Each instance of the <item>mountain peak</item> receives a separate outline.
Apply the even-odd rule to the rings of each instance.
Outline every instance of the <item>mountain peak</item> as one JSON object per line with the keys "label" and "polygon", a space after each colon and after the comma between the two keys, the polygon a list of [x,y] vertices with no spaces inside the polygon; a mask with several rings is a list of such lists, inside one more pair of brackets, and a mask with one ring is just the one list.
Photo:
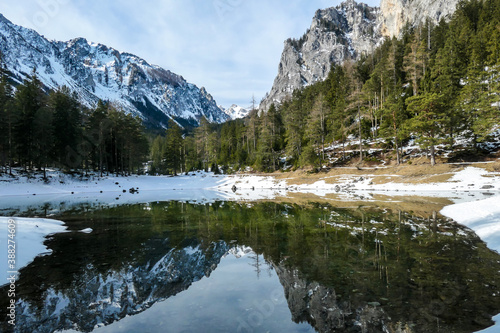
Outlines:
{"label": "mountain peak", "polygon": [[223,111],[232,119],[232,120],[244,118],[250,113],[250,110],[242,107],[235,104],[233,104],[227,109]]}

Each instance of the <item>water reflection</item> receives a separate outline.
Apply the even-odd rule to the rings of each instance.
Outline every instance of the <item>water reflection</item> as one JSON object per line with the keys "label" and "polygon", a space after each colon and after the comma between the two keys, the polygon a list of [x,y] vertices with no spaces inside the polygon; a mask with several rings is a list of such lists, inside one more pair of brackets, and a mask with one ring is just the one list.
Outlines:
{"label": "water reflection", "polygon": [[[342,209],[322,204],[297,205],[269,203],[245,204],[227,202],[199,205],[176,202],[155,203],[68,211],[57,217],[67,222],[72,230],[93,228],[92,234],[68,233],[55,235],[46,243],[53,251],[52,255],[38,258],[22,271],[18,286],[18,332],[48,332],[71,329],[88,333],[94,330],[133,332],[141,325],[151,331],[275,331],[287,326],[287,331],[352,332],[473,332],[492,324],[491,317],[500,311],[500,256],[491,250],[469,229],[433,215],[423,218],[404,212],[368,208]],[[273,306],[273,315],[268,318],[251,310]],[[1,310],[6,308],[5,300],[1,298]],[[241,283],[228,287],[235,280]]]}

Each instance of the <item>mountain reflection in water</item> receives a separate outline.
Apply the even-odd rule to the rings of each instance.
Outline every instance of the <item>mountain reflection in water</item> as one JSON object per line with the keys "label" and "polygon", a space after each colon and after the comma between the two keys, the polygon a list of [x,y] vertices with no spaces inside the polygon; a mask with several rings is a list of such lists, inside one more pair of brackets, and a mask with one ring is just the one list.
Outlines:
{"label": "mountain reflection in water", "polygon": [[[222,332],[276,331],[282,329],[300,332],[473,332],[492,325],[491,317],[500,311],[500,256],[489,249],[471,230],[435,215],[424,218],[406,212],[364,208],[348,209],[313,203],[306,205],[220,202],[202,205],[179,202],[161,202],[112,207],[93,210],[79,209],[63,212],[56,218],[67,222],[70,230],[93,229],[91,234],[71,232],[53,235],[46,243],[53,251],[52,255],[39,257],[22,271],[17,285],[18,291],[16,332],[52,332],[60,330],[134,332],[138,326],[149,332],[187,331]],[[7,298],[0,299],[2,319],[6,317]],[[8,331],[7,323],[2,321],[2,330]],[[6,294],[6,286],[0,292]]]}

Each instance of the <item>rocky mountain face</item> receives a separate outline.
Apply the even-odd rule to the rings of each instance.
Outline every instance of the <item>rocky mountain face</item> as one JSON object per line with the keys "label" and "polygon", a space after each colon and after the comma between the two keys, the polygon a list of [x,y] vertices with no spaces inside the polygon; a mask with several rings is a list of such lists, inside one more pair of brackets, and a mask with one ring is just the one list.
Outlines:
{"label": "rocky mountain face", "polygon": [[299,40],[291,39],[286,40],[278,69],[278,73],[271,90],[264,98],[260,105],[260,110],[267,110],[272,103],[280,104],[296,90],[326,79],[332,64],[340,64],[349,59],[356,60],[360,56],[371,52],[387,37],[398,36],[406,24],[415,25],[424,21],[428,16],[434,22],[447,17],[453,13],[459,0],[381,0],[381,8],[373,7],[352,0],[348,0],[335,7],[317,11],[314,17],[310,28]]}
{"label": "rocky mountain face", "polygon": [[433,23],[437,23],[443,18],[445,19],[454,13],[459,0],[381,0],[380,7],[381,16],[380,17],[381,24],[380,26],[382,35],[389,37],[398,36],[403,28],[408,23],[411,25],[416,25],[420,23],[424,23],[428,17]]}
{"label": "rocky mountain face", "polygon": [[296,89],[304,87],[326,79],[332,64],[340,64],[348,59],[355,59],[361,54],[371,52],[376,45],[382,41],[378,18],[380,9],[371,7],[365,4],[359,4],[352,0],[348,0],[339,6],[317,11],[313,19],[311,27],[299,40],[291,39],[286,40],[279,67],[278,73],[271,90],[261,102],[260,109],[267,110],[272,103],[280,103]]}
{"label": "rocky mountain face", "polygon": [[38,77],[47,89],[56,89],[64,85],[76,92],[82,104],[88,107],[94,107],[99,99],[109,101],[127,112],[141,117],[149,127],[165,127],[170,117],[183,126],[196,126],[203,115],[211,122],[222,123],[230,118],[217,105],[214,99],[206,90],[186,81],[183,77],[157,66],[149,64],[143,59],[128,53],[123,53],[101,44],[92,43],[83,38],[79,38],[64,42],[49,41],[35,31],[15,25],[0,14],[0,51],[11,79],[14,83],[20,83],[30,75],[35,67]]}

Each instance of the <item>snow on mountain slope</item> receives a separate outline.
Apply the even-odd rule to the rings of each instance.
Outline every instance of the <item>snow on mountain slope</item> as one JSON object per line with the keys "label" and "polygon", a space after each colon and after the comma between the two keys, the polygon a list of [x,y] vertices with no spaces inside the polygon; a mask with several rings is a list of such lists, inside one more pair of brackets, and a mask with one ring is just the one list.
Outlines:
{"label": "snow on mountain slope", "polygon": [[49,89],[55,89],[64,85],[76,92],[83,105],[93,108],[99,99],[107,100],[122,108],[125,112],[134,114],[142,118],[149,127],[164,127],[170,117],[176,120],[182,125],[196,126],[203,115],[211,122],[222,123],[230,118],[218,107],[214,99],[206,90],[186,81],[183,77],[155,65],[151,65],[144,60],[132,54],[120,52],[104,45],[92,43],[83,38],[78,38],[65,42],[50,41],[33,30],[17,26],[0,14],[0,50],[12,81],[20,84],[35,68],[41,82]]}
{"label": "snow on mountain slope", "polygon": [[232,120],[239,119],[246,117],[250,112],[251,111],[240,106],[233,104],[232,106],[227,109],[224,110],[224,113],[228,115]]}

